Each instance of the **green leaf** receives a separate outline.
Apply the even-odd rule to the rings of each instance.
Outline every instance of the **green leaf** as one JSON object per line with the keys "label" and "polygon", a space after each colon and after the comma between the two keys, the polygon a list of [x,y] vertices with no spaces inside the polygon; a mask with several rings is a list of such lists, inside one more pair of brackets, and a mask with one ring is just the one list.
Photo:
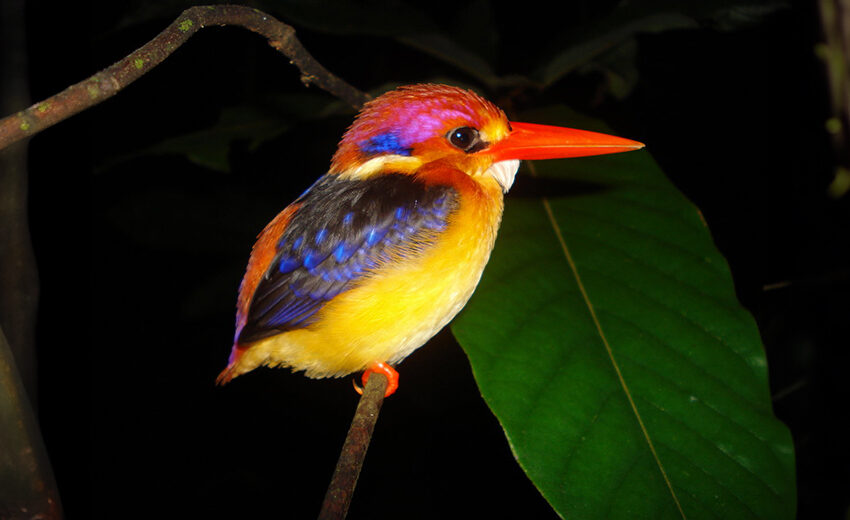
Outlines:
{"label": "green leaf", "polygon": [[[517,460],[553,508],[564,518],[646,518],[791,519],[795,513],[794,462],[790,434],[772,414],[763,348],[754,320],[738,303],[727,264],[715,247],[700,214],[664,176],[646,150],[609,156],[533,163],[537,179],[519,178],[515,190],[531,185],[546,186],[545,199],[508,196],[505,217],[492,258],[473,299],[453,325],[453,331],[467,353],[481,393],[501,423]],[[549,111],[550,122],[611,132],[560,109]]]}
{"label": "green leaf", "polygon": [[168,138],[150,146],[138,149],[131,153],[112,156],[103,161],[98,170],[105,171],[117,164],[147,155],[182,155],[195,164],[218,172],[229,173],[230,169],[229,154],[233,143],[237,141],[246,142],[248,151],[254,151],[265,143],[273,140],[301,121],[327,117],[350,110],[345,104],[324,94],[306,92],[298,94],[290,93],[266,98],[253,105],[240,105],[222,108],[218,121],[209,127]]}
{"label": "green leaf", "polygon": [[602,55],[598,59],[594,60],[579,68],[579,73],[598,72],[605,76],[607,88],[613,97],[620,100],[625,99],[632,91],[638,83],[639,77],[639,71],[637,65],[638,45],[635,38],[631,38]]}
{"label": "green leaf", "polygon": [[445,62],[470,75],[492,88],[505,84],[508,80],[503,80],[497,77],[489,64],[474,53],[466,49],[444,34],[436,32],[416,33],[396,36],[397,40]]}
{"label": "green leaf", "polygon": [[[787,0],[709,0],[687,4],[676,0],[650,0],[643,2],[621,2],[613,9],[571,31],[558,35],[552,46],[554,52],[546,55],[533,76],[544,87],[550,86],[571,72],[596,60],[609,61],[604,55],[617,51],[617,47],[624,45],[634,45],[636,36],[643,34],[685,29],[694,29],[708,25],[719,30],[733,30],[751,25],[778,10],[789,7]],[[634,68],[634,62],[630,65],[619,59],[620,65]],[[619,84],[613,88],[622,88]]]}
{"label": "green leaf", "polygon": [[250,106],[223,108],[219,121],[212,127],[166,140],[141,152],[153,154],[185,154],[189,160],[201,166],[222,172],[229,172],[228,154],[231,142],[238,140],[247,140],[251,149],[279,135],[288,128],[288,124],[272,114],[262,113]]}
{"label": "green leaf", "polygon": [[598,23],[584,30],[580,38],[576,39],[571,43],[567,43],[535,73],[535,77],[545,86],[550,86],[572,71],[605,53],[630,40],[638,34],[656,32],[673,29],[693,28],[697,26],[692,18],[677,12],[666,13],[666,12],[635,18],[626,18],[614,16],[604,18]]}

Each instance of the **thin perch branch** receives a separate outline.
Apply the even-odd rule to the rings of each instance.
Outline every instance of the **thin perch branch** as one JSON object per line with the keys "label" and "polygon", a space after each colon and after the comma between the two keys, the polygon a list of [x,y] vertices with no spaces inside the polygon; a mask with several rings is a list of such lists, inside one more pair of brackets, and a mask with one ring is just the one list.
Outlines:
{"label": "thin perch branch", "polygon": [[[47,99],[17,113],[0,120],[0,150],[20,140],[31,136],[79,112],[110,98],[160,63],[199,30],[208,26],[234,25],[243,27],[267,38],[269,45],[288,57],[290,62],[300,69],[305,86],[313,83],[356,108],[360,108],[370,97],[329,72],[311,56],[296,37],[293,28],[258,10],[242,6],[217,5],[213,6],[198,6],[187,9],[170,25],[152,40],[117,63]],[[341,519],[346,516],[384,396],[388,381],[382,374],[374,374],[368,380],[347,436],[320,514],[319,519]]]}
{"label": "thin perch branch", "polygon": [[384,397],[388,382],[384,375],[379,373],[372,373],[368,379],[359,402],[356,412],[345,441],[335,470],[324,500],[318,519],[323,520],[340,520],[346,517],[352,497],[372,435]]}
{"label": "thin perch branch", "polygon": [[294,29],[271,16],[253,8],[234,5],[193,6],[186,10],[170,25],[152,40],[131,54],[113,65],[49,98],[17,113],[0,120],[0,149],[24,138],[29,137],[83,110],[93,106],[113,96],[160,63],[199,30],[205,27],[231,25],[243,27],[267,38],[269,45],[285,55],[302,72],[302,81],[306,84],[313,83],[358,109],[370,97],[332,74],[314,59],[296,37]]}

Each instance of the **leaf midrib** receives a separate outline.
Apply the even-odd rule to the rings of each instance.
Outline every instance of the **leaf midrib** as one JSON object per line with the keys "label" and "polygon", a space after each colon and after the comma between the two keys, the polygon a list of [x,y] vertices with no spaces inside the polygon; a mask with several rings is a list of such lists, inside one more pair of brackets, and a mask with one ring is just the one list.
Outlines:
{"label": "leaf midrib", "polygon": [[637,408],[628,386],[623,376],[591,301],[588,295],[571,254],[547,198],[543,198],[542,201],[548,220],[554,231],[561,249],[575,279],[583,300],[590,314],[595,327],[622,388],[649,448],[680,514],[683,519],[687,518],[665,469],[658,455],[649,433]]}

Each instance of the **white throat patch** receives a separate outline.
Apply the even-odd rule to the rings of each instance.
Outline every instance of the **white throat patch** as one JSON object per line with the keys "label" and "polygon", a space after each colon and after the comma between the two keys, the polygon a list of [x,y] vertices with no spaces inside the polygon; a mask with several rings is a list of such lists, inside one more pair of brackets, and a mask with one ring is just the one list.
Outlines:
{"label": "white throat patch", "polygon": [[511,160],[506,160],[493,163],[485,172],[485,174],[492,176],[501,187],[504,193],[507,193],[514,181],[519,165],[520,161],[516,159]]}

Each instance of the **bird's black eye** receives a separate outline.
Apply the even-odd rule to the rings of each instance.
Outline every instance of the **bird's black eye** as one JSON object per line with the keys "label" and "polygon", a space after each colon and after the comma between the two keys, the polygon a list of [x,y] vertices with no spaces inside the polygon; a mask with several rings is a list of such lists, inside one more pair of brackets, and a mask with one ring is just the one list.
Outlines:
{"label": "bird's black eye", "polygon": [[450,131],[447,137],[450,143],[454,146],[468,153],[475,151],[480,148],[480,144],[481,142],[478,130],[471,127],[460,127]]}

